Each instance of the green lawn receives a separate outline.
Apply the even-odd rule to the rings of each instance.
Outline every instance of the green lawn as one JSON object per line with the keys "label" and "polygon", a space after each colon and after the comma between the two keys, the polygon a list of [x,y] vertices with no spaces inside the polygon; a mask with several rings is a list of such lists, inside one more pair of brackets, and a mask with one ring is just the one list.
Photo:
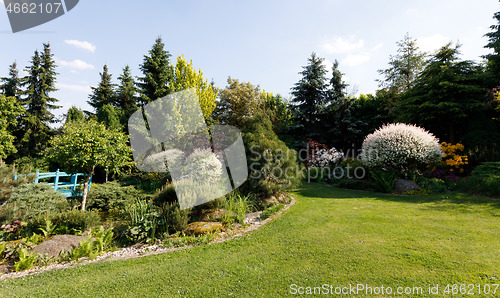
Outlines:
{"label": "green lawn", "polygon": [[[341,287],[359,284],[388,288],[422,286],[426,292],[429,285],[441,284],[440,292],[446,284],[500,284],[500,202],[466,195],[456,194],[425,196],[395,196],[337,189],[318,184],[306,184],[294,193],[297,203],[280,217],[259,230],[244,237],[221,243],[160,255],[128,260],[93,264],[64,270],[58,270],[31,277],[5,280],[0,285],[0,296],[56,295],[61,296],[139,296],[150,297],[182,295],[195,296],[281,296],[290,294],[290,285],[307,286],[320,286],[324,284]],[[495,295],[500,296],[500,287]]]}

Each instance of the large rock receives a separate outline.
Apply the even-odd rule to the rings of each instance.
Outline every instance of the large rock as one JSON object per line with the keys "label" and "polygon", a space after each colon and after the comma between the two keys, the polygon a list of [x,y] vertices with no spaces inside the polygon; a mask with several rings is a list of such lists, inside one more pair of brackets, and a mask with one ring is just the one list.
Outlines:
{"label": "large rock", "polygon": [[395,181],[393,191],[395,193],[399,193],[403,194],[412,191],[417,191],[421,189],[421,187],[413,181],[411,180],[399,179]]}
{"label": "large rock", "polygon": [[194,222],[189,224],[186,230],[186,232],[190,233],[191,234],[196,234],[196,235],[208,233],[223,229],[223,227],[221,223],[217,222]]}
{"label": "large rock", "polygon": [[80,246],[80,241],[84,241],[88,238],[84,236],[68,235],[57,235],[45,241],[33,248],[31,252],[37,254],[48,255],[48,257],[54,257],[58,258],[63,249],[66,251],[69,251],[75,248]]}

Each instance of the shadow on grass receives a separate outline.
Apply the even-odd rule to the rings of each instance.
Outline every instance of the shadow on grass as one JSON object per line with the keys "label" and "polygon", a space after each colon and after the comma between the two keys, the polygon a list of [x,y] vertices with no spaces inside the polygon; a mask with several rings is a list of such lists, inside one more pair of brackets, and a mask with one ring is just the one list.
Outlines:
{"label": "shadow on grass", "polygon": [[470,205],[477,204],[490,206],[496,208],[500,208],[500,200],[492,198],[472,195],[463,193],[451,192],[442,194],[420,195],[403,195],[387,194],[357,190],[337,188],[325,184],[313,183],[304,183],[296,189],[295,192],[304,197],[328,199],[347,199],[368,198],[403,203],[418,203],[416,204],[427,203],[454,204],[461,205]]}

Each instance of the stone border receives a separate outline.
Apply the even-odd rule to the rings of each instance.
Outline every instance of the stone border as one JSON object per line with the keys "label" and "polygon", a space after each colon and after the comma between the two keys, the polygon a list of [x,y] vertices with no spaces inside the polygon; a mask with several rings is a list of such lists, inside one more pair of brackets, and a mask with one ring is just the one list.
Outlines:
{"label": "stone border", "polygon": [[[133,246],[120,249],[120,250],[108,252],[91,260],[85,260],[60,264],[54,264],[44,267],[38,267],[28,270],[20,272],[16,272],[0,275],[0,281],[10,278],[17,278],[36,275],[45,272],[55,270],[81,266],[98,262],[105,262],[138,258],[172,252],[186,249],[194,247],[193,245],[173,248],[163,248],[158,245],[146,245],[141,247],[135,247]],[[295,198],[290,195],[291,202],[287,204],[279,211],[263,221],[256,221],[254,222],[244,229],[239,231],[235,234],[231,235],[225,234],[220,238],[216,239],[204,245],[210,245],[227,241],[247,234],[258,229],[273,220],[281,216],[281,214],[292,207],[296,202]]]}

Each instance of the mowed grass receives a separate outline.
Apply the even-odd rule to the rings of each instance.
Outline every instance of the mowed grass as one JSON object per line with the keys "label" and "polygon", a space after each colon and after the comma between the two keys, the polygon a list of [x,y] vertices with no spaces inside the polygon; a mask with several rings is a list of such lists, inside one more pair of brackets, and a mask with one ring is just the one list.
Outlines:
{"label": "mowed grass", "polygon": [[259,230],[240,238],[221,243],[197,247],[181,251],[136,259],[99,263],[45,273],[18,279],[8,279],[0,283],[0,296],[138,296],[149,297],[186,295],[191,296],[260,296],[265,297],[290,295],[290,284],[306,287],[327,284],[335,287],[362,284],[374,287],[405,287],[454,284],[499,284],[500,272],[500,201],[459,194],[424,196],[395,196],[337,189],[318,184],[305,184],[294,193],[297,203],[279,218]]}

